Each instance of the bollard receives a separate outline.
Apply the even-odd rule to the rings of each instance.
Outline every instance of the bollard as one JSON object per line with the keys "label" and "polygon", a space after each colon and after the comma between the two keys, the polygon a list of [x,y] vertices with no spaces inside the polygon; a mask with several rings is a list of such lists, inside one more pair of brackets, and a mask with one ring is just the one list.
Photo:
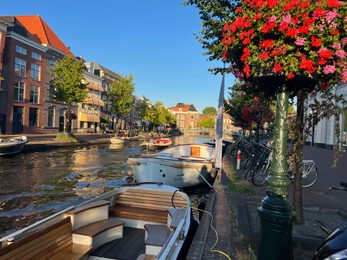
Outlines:
{"label": "bollard", "polygon": [[241,151],[239,150],[238,149],[237,156],[237,170],[241,169],[240,168],[241,155]]}

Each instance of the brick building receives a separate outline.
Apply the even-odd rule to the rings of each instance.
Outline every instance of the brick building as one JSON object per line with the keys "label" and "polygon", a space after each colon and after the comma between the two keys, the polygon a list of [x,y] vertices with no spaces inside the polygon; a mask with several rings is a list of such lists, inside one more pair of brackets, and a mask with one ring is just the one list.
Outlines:
{"label": "brick building", "polygon": [[199,115],[197,110],[193,104],[191,104],[177,103],[176,106],[169,108],[169,110],[174,116],[176,120],[177,127],[182,130],[195,129],[197,128],[198,124],[198,119]]}

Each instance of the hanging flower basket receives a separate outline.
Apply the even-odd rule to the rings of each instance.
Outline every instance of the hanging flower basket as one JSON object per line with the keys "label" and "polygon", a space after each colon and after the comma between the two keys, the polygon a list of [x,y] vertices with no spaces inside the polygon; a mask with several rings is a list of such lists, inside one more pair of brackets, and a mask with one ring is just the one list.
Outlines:
{"label": "hanging flower basket", "polygon": [[295,88],[296,84],[301,88],[312,89],[317,83],[323,88],[340,82],[347,82],[347,63],[346,59],[347,45],[347,1],[329,0],[319,0],[315,1],[303,0],[241,0],[230,21],[224,25],[222,42],[224,47],[223,59],[231,64],[231,70],[237,78],[259,84],[277,86],[284,82],[288,85]]}

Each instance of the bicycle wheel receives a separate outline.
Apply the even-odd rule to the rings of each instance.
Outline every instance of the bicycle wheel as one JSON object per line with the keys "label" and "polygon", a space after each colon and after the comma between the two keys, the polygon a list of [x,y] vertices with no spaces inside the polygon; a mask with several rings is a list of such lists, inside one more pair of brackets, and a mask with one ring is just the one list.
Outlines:
{"label": "bicycle wheel", "polygon": [[318,179],[318,168],[315,166],[311,171],[307,173],[302,175],[302,184],[301,184],[303,188],[305,188],[310,187],[314,185]]}
{"label": "bicycle wheel", "polygon": [[254,173],[258,167],[258,165],[259,164],[255,163],[253,164],[252,164],[246,172],[244,178],[246,180],[251,181],[252,177]]}
{"label": "bicycle wheel", "polygon": [[260,186],[264,184],[269,173],[269,171],[270,163],[264,163],[266,164],[259,165],[258,170],[253,173],[252,178],[252,183],[256,186]]}

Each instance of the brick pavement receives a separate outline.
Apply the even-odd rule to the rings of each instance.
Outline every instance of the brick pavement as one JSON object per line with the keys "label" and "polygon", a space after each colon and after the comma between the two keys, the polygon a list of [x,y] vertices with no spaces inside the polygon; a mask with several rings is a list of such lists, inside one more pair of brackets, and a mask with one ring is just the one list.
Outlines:
{"label": "brick pavement", "polygon": [[[213,216],[213,225],[218,235],[218,240],[216,240],[216,235],[210,225],[211,217],[207,214],[203,214],[199,227],[192,243],[186,259],[228,259],[227,255],[232,259],[238,259],[240,252],[248,253],[249,245],[255,254],[257,253],[258,234],[260,229],[259,219],[257,209],[260,205],[262,200],[265,196],[266,186],[254,187],[252,193],[230,193],[228,187],[229,180],[228,176],[231,172],[235,171],[230,159],[226,155],[223,159],[223,171],[218,174],[214,186],[214,191],[210,195],[205,210],[211,212]],[[311,259],[314,251],[324,239],[327,235],[320,223],[331,230],[333,230],[347,220],[347,213],[344,200],[337,201],[335,194],[329,193],[327,185],[337,183],[337,180],[330,180],[328,174],[340,178],[342,172],[344,172],[346,161],[339,161],[340,167],[333,169],[331,167],[331,158],[332,151],[320,150],[314,147],[305,147],[304,152],[308,158],[316,160],[318,165],[324,174],[316,187],[304,191],[304,197],[308,198],[304,207],[305,224],[301,225],[293,225],[293,247],[294,259],[298,260]],[[333,199],[336,203],[332,204]]]}

